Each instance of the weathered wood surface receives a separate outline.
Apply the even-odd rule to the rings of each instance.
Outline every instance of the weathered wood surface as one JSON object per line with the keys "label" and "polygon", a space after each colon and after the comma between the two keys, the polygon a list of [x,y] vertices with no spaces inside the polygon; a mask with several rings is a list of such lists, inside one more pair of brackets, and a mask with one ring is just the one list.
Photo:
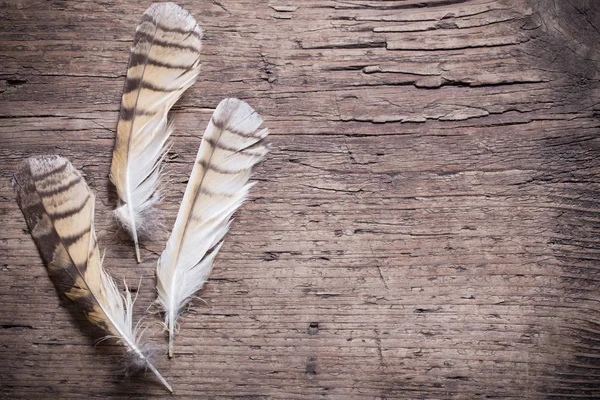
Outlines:
{"label": "weathered wood surface", "polygon": [[[157,365],[177,391],[175,398],[385,399],[400,398],[600,398],[600,125],[599,118],[600,4],[594,0],[527,0],[283,1],[182,1],[205,29],[202,76],[175,108],[176,140],[169,160],[170,192],[163,206],[167,227],[172,225],[203,130],[213,109],[223,97],[236,96],[246,100],[263,114],[277,148],[254,174],[260,182],[234,221],[211,279],[181,323],[177,356],[169,362],[160,352]],[[154,299],[153,273],[164,240],[144,243],[143,264],[135,265],[132,247],[109,216],[116,197],[107,180],[120,97],[134,28],[149,2],[5,1],[0,8],[0,207],[3,225],[0,236],[0,398],[55,399],[169,397],[149,376],[124,379],[118,368],[119,348],[106,343],[93,347],[93,330],[59,301],[17,207],[9,181],[16,164],[30,155],[59,152],[84,171],[97,197],[97,227],[108,271],[132,284],[144,275],[137,305],[140,315]],[[165,343],[155,316],[148,316],[154,343]]]}

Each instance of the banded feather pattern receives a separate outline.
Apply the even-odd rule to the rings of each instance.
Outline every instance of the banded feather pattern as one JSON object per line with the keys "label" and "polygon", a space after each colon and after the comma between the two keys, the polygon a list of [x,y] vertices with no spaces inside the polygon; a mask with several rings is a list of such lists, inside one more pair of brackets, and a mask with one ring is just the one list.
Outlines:
{"label": "banded feather pattern", "polygon": [[221,247],[223,238],[229,228],[231,217],[243,202],[254,183],[248,183],[251,173],[252,167],[266,156],[269,146],[264,142],[269,129],[258,130],[263,121],[256,111],[246,103],[237,99],[225,99],[218,105],[205,131],[187,187],[172,231],[166,246],[157,264],[157,302],[165,313],[165,325],[169,332],[169,356],[172,357],[174,348],[174,331],[178,316],[197,291],[202,288],[211,271],[215,257]]}
{"label": "banded feather pattern", "polygon": [[126,347],[128,353],[137,366],[150,369],[167,389],[172,392],[171,387],[151,363],[144,352],[137,330],[133,325],[132,311],[133,301],[128,289],[123,297],[112,277],[103,269],[94,227],[94,210],[95,198],[81,175],[68,160],[59,156],[41,156],[30,158],[22,163],[15,175],[14,182],[18,203],[50,277],[57,289],[78,305],[89,321],[96,325],[108,336],[114,337]]}
{"label": "banded feather pattern", "polygon": [[156,226],[155,205],[160,199],[161,165],[169,146],[169,138],[173,129],[167,122],[167,113],[186,90],[195,82],[199,72],[202,31],[190,13],[174,3],[155,3],[146,10],[136,31],[130,57],[122,99],[110,175],[110,179],[115,186],[120,200],[114,214],[120,223],[131,235],[135,246],[136,259],[140,263],[139,237],[152,231]]}

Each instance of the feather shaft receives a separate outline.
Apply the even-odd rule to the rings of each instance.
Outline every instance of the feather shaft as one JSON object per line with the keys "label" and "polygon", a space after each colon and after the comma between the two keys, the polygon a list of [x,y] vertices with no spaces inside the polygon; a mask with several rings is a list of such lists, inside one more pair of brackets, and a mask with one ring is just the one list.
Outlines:
{"label": "feather shaft", "polygon": [[115,211],[115,217],[133,238],[137,262],[141,262],[139,243],[140,237],[151,233],[158,224],[155,205],[160,201],[162,162],[168,149],[172,128],[167,121],[168,112],[185,91],[195,82],[199,72],[202,31],[190,13],[174,3],[155,3],[146,10],[136,30],[124,86],[110,176],[111,181],[116,187],[119,198],[119,205]]}
{"label": "feather shaft", "polygon": [[157,302],[165,312],[165,325],[169,333],[169,357],[173,357],[175,328],[178,316],[197,291],[202,288],[212,269],[215,258],[222,244],[223,238],[229,228],[231,217],[244,201],[253,183],[248,183],[251,173],[252,167],[264,158],[268,152],[269,146],[264,142],[268,133],[267,129],[258,130],[263,121],[257,113],[246,103],[237,99],[225,99],[218,105],[205,131],[187,187],[172,231],[166,246],[157,264]]}
{"label": "feather shaft", "polygon": [[41,156],[30,158],[22,163],[15,175],[14,181],[17,200],[50,277],[59,292],[63,293],[83,311],[87,318],[107,335],[115,338],[122,343],[137,364],[151,370],[165,387],[172,392],[172,388],[148,359],[142,348],[137,330],[132,324],[133,304],[130,291],[126,288],[124,297],[120,292],[112,277],[104,270],[100,256],[94,225],[95,198],[81,175],[68,160],[59,156]]}

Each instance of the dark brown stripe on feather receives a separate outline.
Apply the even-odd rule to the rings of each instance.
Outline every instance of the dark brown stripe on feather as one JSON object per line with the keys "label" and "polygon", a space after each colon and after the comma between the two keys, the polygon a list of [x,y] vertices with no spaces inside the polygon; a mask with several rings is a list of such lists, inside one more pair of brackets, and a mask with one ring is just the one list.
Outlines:
{"label": "dark brown stripe on feather", "polygon": [[196,46],[192,45],[186,45],[181,43],[175,42],[171,42],[155,38],[155,35],[152,35],[145,32],[138,31],[135,36],[134,43],[134,48],[138,42],[147,42],[153,45],[157,45],[161,47],[170,48],[175,48],[183,50],[188,50],[196,53],[200,53],[200,48]]}
{"label": "dark brown stripe on feather", "polygon": [[218,194],[211,191],[204,186],[203,185],[200,189],[200,193],[205,195],[212,196],[210,197],[214,196],[218,195]]}
{"label": "dark brown stripe on feather", "polygon": [[66,183],[48,190],[39,189],[37,190],[40,195],[44,197],[52,196],[66,191],[70,189],[81,181],[81,177],[77,176],[76,179],[74,179]]}
{"label": "dark brown stripe on feather", "polygon": [[166,88],[162,88],[154,85],[139,78],[134,78],[132,79],[127,79],[124,90],[124,94],[128,94],[134,91],[141,89],[147,89],[158,92],[172,92],[181,89],[181,88],[170,89]]}
{"label": "dark brown stripe on feather", "polygon": [[[195,36],[200,39],[202,38],[201,34],[194,30],[187,30],[178,28],[168,27],[161,24],[149,15],[143,15],[141,22],[150,22],[159,29],[166,32],[171,32],[183,34],[187,34]],[[194,28],[198,25],[195,25],[194,27]]]}
{"label": "dark brown stripe on feather", "polygon": [[149,115],[154,115],[157,113],[153,111],[147,111],[137,108],[133,108],[121,107],[120,113],[119,120],[125,121],[129,121],[133,120],[134,116]]}
{"label": "dark brown stripe on feather", "polygon": [[144,22],[150,22],[154,25],[156,25],[156,23],[155,19],[151,16],[147,14],[143,14],[140,24],[141,24]]}
{"label": "dark brown stripe on feather", "polygon": [[249,168],[237,170],[235,171],[231,171],[220,168],[216,165],[214,163],[208,164],[203,160],[201,160],[197,163],[199,164],[206,170],[210,170],[222,174],[234,175],[240,173],[240,172],[248,170]]}
{"label": "dark brown stripe on feather", "polygon": [[234,134],[241,137],[246,138],[258,138],[260,137],[255,134],[261,131],[257,131],[250,133],[248,133],[241,131],[228,127],[225,128],[225,130]]}
{"label": "dark brown stripe on feather", "polygon": [[203,185],[200,189],[200,193],[211,197],[216,196],[229,197],[233,197],[233,195],[226,193],[222,193],[214,192],[210,190],[204,186]]}
{"label": "dark brown stripe on feather", "polygon": [[[237,130],[234,128],[227,126],[226,121],[222,121],[218,119],[212,118],[212,121],[215,126],[216,127],[221,130],[225,130],[230,132],[238,136],[245,138],[261,138],[257,134],[262,130],[258,130],[251,133],[247,133],[242,131]],[[244,118],[244,121],[251,116],[258,113],[255,111]]]}
{"label": "dark brown stripe on feather", "polygon": [[183,69],[188,71],[193,69],[192,65],[183,65],[173,64],[166,62],[161,61],[148,57],[147,54],[142,54],[132,53],[130,59],[129,68],[135,67],[141,65],[147,64],[148,65],[167,68],[179,69]]}
{"label": "dark brown stripe on feather", "polygon": [[130,58],[129,62],[128,69],[135,66],[142,65],[146,63],[148,59],[148,54],[146,53],[138,53],[132,52]]}
{"label": "dark brown stripe on feather", "polygon": [[87,204],[90,198],[89,193],[85,198],[85,200],[79,205],[74,208],[71,209],[63,212],[56,213],[52,213],[48,212],[48,215],[54,220],[58,220],[73,216],[80,212]]}
{"label": "dark brown stripe on feather", "polygon": [[222,143],[222,141],[216,141],[212,138],[206,138],[206,142],[210,144],[213,148],[215,147],[227,151],[237,154],[242,154],[248,157],[259,157],[259,155],[244,152],[247,150],[251,150],[253,146],[257,145],[258,143],[262,142],[262,139],[257,142],[243,148],[239,149],[227,146]]}
{"label": "dark brown stripe on feather", "polygon": [[212,122],[215,127],[221,130],[224,130],[226,127],[225,121],[219,120],[220,119],[215,119],[214,116],[210,118]]}
{"label": "dark brown stripe on feather", "polygon": [[[233,127],[228,126],[227,123],[228,123],[227,119],[223,120],[215,119],[213,116],[212,121],[215,126],[216,127],[221,130],[225,130],[242,137],[247,138],[256,138],[256,133],[260,132],[260,130],[255,131],[251,133],[247,133],[237,130]],[[246,116],[243,121],[236,126],[238,126],[246,120],[253,115],[258,113],[255,111]]]}
{"label": "dark brown stripe on feather", "polygon": [[213,148],[217,148],[235,153],[239,150],[238,149],[224,145],[221,141],[216,140],[210,137],[205,138],[205,139]]}
{"label": "dark brown stripe on feather", "polygon": [[90,232],[90,228],[88,227],[87,229],[77,233],[71,236],[64,236],[62,237],[62,241],[67,248],[67,249],[72,245],[74,244],[86,234]]}
{"label": "dark brown stripe on feather", "polygon": [[124,94],[126,94],[134,91],[139,89],[141,86],[142,80],[138,78],[127,78],[124,86],[123,93]]}
{"label": "dark brown stripe on feather", "polygon": [[[130,121],[133,119],[135,112],[135,108],[121,107],[119,116],[119,120]],[[119,140],[119,136],[117,136],[117,140]]]}
{"label": "dark brown stripe on feather", "polygon": [[39,182],[52,176],[53,175],[58,174],[62,172],[67,168],[68,164],[64,163],[59,167],[53,170],[48,171],[38,175],[34,175],[32,171],[31,175],[34,181]]}

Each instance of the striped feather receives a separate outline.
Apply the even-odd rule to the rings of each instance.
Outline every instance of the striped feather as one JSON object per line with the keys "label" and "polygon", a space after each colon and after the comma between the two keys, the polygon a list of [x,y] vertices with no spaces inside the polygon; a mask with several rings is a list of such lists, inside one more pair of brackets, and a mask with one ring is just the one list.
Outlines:
{"label": "striped feather", "polygon": [[244,201],[253,183],[248,183],[252,167],[266,156],[268,149],[265,139],[268,133],[267,129],[258,130],[262,122],[261,117],[246,103],[237,99],[225,99],[218,105],[206,130],[171,235],[157,265],[157,283],[158,297],[157,302],[165,311],[165,323],[169,333],[169,356],[172,357],[174,344],[173,339],[177,318],[185,306],[206,281],[212,269],[214,259],[222,244],[222,240],[228,229],[232,215]]}
{"label": "striped feather", "polygon": [[25,217],[27,225],[43,259],[50,277],[58,290],[77,304],[91,322],[100,328],[106,335],[117,338],[126,347],[129,354],[137,365],[151,370],[171,392],[171,387],[150,362],[145,355],[132,322],[132,311],[133,301],[130,293],[127,289],[125,296],[121,295],[112,277],[103,269],[94,228],[94,208],[95,198],[80,174],[67,159],[57,156],[41,156],[31,158],[22,163],[15,175],[14,183],[18,203]]}
{"label": "striped feather", "polygon": [[117,219],[133,238],[137,261],[141,261],[139,249],[139,237],[152,232],[156,226],[155,204],[160,200],[159,192],[162,161],[168,149],[172,129],[167,122],[167,114],[176,101],[195,82],[199,72],[202,31],[192,16],[184,9],[173,3],[155,3],[146,10],[136,31],[124,87],[111,168],[110,177],[117,190],[120,201],[115,213]]}

